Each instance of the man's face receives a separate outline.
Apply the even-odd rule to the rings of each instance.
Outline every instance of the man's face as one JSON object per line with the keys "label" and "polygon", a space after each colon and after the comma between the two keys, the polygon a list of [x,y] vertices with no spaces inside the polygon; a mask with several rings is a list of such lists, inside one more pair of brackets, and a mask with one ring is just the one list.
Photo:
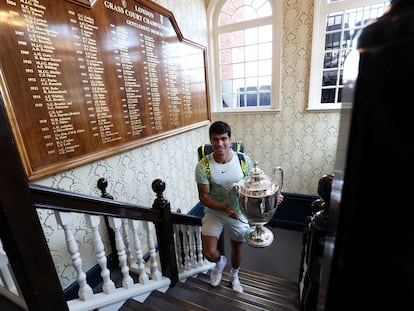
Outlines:
{"label": "man's face", "polygon": [[225,154],[230,146],[230,139],[227,132],[226,134],[213,134],[211,137],[210,142],[213,148],[213,152],[217,155],[221,155]]}

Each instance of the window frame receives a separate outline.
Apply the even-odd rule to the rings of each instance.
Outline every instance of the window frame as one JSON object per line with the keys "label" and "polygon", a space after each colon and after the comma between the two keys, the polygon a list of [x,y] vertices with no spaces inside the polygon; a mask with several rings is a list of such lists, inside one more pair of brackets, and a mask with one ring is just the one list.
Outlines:
{"label": "window frame", "polygon": [[[281,47],[281,36],[282,24],[281,20],[282,14],[280,1],[268,0],[272,8],[272,15],[265,17],[222,26],[218,27],[218,19],[222,8],[227,0],[220,0],[216,1],[211,1],[207,9],[208,29],[208,73],[209,89],[211,100],[211,107],[212,113],[226,113],[253,112],[280,111],[280,97],[281,89],[280,74],[281,56],[282,52]],[[222,96],[220,76],[219,55],[219,44],[218,42],[219,34],[248,28],[253,27],[257,27],[272,24],[272,68],[271,75],[272,79],[271,88],[271,106],[248,106],[232,108],[222,108]],[[276,15],[281,18],[275,18]]]}
{"label": "window frame", "polygon": [[316,0],[314,7],[314,17],[311,56],[310,80],[309,85],[308,111],[323,111],[338,110],[344,108],[349,108],[349,106],[345,105],[341,102],[335,103],[321,103],[322,89],[322,83],[324,64],[325,51],[326,28],[327,18],[329,14],[333,13],[371,5],[379,4],[388,1],[386,0],[339,0],[334,2],[328,3],[328,0]]}

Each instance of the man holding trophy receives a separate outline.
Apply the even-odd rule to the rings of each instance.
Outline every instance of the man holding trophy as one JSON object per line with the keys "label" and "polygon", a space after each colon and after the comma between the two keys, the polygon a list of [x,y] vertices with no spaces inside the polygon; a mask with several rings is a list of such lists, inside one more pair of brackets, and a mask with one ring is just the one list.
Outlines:
{"label": "man holding trophy", "polygon": [[[199,198],[204,207],[204,216],[202,220],[202,232],[203,254],[206,259],[217,264],[210,274],[210,282],[212,286],[217,287],[221,280],[223,271],[227,264],[227,258],[218,251],[217,247],[219,238],[225,226],[229,236],[231,248],[231,261],[230,280],[233,290],[243,292],[238,276],[239,269],[242,259],[242,244],[245,240],[245,233],[251,230],[247,219],[240,209],[239,198],[236,185],[242,183],[253,167],[252,159],[245,154],[234,151],[231,146],[231,128],[226,122],[216,121],[211,124],[209,130],[209,136],[213,151],[198,162],[195,171],[195,177],[199,194]],[[283,195],[279,194],[278,199],[279,204],[283,199]]]}

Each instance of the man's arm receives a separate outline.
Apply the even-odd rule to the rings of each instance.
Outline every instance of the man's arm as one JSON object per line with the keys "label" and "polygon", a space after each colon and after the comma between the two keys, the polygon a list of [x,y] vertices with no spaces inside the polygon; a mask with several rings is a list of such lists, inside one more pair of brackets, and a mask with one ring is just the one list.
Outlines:
{"label": "man's arm", "polygon": [[229,216],[229,217],[237,219],[238,217],[237,212],[232,209],[231,208],[229,204],[224,204],[216,201],[212,199],[209,193],[210,193],[210,186],[209,184],[205,184],[197,183],[197,185],[199,196],[200,202],[205,206],[214,210],[218,210],[225,211]]}

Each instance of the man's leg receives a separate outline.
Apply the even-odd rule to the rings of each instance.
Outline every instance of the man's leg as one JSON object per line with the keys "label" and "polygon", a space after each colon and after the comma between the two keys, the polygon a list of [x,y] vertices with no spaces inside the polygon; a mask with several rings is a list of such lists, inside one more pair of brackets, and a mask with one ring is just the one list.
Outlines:
{"label": "man's leg", "polygon": [[231,241],[230,239],[232,251],[231,256],[231,263],[230,280],[233,290],[237,291],[242,293],[243,291],[238,276],[239,268],[241,264],[242,258],[242,250],[243,242],[238,242],[231,239]]}
{"label": "man's leg", "polygon": [[231,255],[231,262],[232,268],[239,268],[241,264],[242,258],[242,250],[243,242],[233,241],[235,240],[230,239],[231,247],[232,250]]}
{"label": "man's leg", "polygon": [[221,255],[217,248],[218,238],[213,236],[208,236],[202,235],[203,249],[203,253],[206,259],[212,262],[216,262],[216,266],[212,270],[210,276],[210,284],[215,287],[219,285],[222,277],[222,273],[227,263],[227,258]]}
{"label": "man's leg", "polygon": [[215,262],[219,261],[221,255],[217,248],[218,242],[218,238],[214,236],[207,236],[203,234],[202,233],[202,237],[203,253],[204,257],[211,262]]}

